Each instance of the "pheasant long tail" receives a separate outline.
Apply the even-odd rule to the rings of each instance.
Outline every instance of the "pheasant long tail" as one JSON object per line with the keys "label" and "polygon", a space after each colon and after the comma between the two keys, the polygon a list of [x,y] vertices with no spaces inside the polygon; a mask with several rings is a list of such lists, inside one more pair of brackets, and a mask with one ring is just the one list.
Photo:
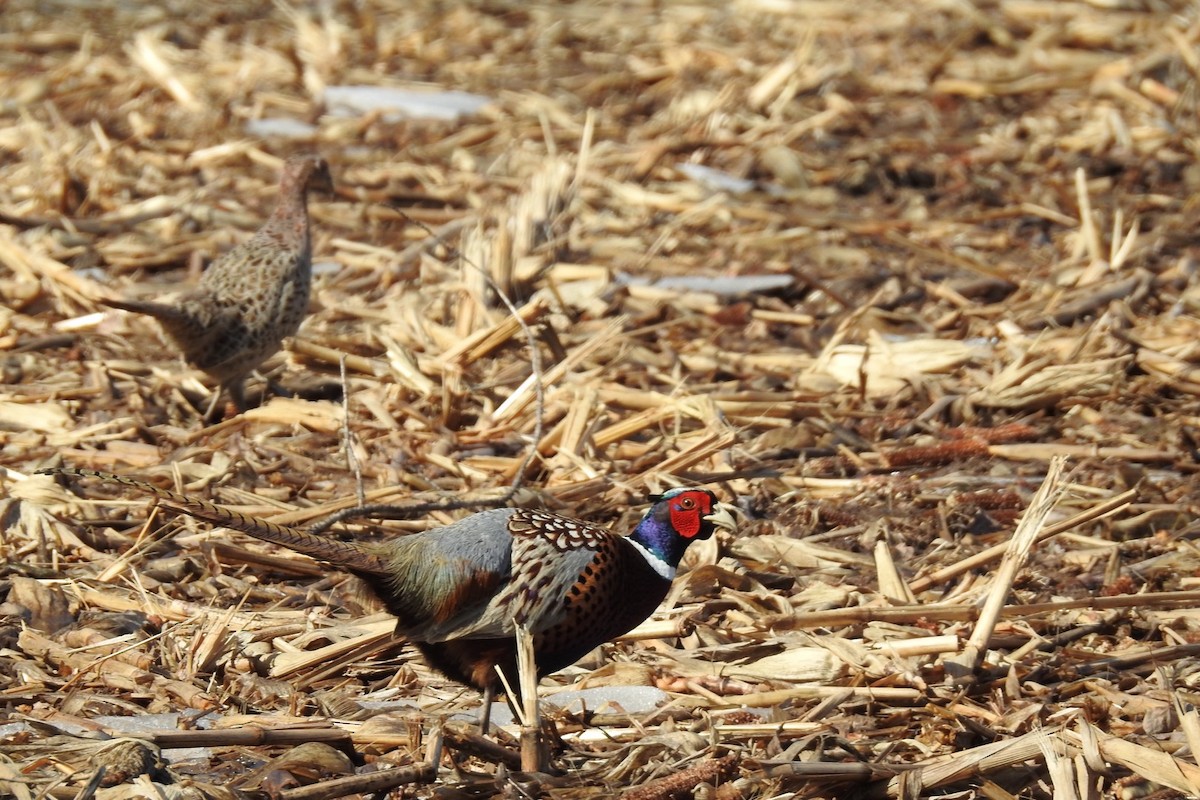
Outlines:
{"label": "pheasant long tail", "polygon": [[151,316],[157,319],[184,322],[187,318],[183,311],[173,306],[158,302],[126,299],[113,297],[98,298],[101,303],[110,307],[132,312]]}
{"label": "pheasant long tail", "polygon": [[210,523],[243,532],[261,540],[270,542],[355,572],[373,574],[387,574],[384,562],[374,553],[356,544],[339,541],[310,533],[306,531],[237,512],[219,505],[193,498],[134,478],[93,470],[77,468],[48,468],[39,470],[37,474],[90,477],[132,488],[155,497],[171,509]]}
{"label": "pheasant long tail", "polygon": [[150,316],[158,321],[169,337],[182,347],[186,342],[185,352],[202,350],[204,340],[211,337],[211,328],[195,317],[191,310],[178,306],[155,302],[108,297],[98,299],[104,305],[126,311]]}

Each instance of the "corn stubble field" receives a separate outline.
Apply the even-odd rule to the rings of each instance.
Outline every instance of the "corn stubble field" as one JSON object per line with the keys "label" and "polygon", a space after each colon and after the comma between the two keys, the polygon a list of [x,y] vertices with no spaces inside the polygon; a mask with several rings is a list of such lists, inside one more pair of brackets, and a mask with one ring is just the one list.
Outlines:
{"label": "corn stubble field", "polygon": [[[8,0],[0,21],[0,792],[11,797],[483,797],[853,797],[1075,798],[1200,795],[1196,535],[1200,315],[1195,253],[1200,15],[1186,2],[859,2],[824,0],[668,3],[397,2],[92,4]],[[55,464],[118,472],[301,528],[357,503],[425,504],[459,500],[541,507],[629,532],[654,491],[701,483],[742,509],[738,532],[692,548],[669,600],[640,630],[542,682],[550,758],[541,771],[522,770],[512,726],[488,743],[471,731],[479,696],[432,671],[353,582],[311,560],[163,512],[129,489],[32,475]],[[203,265],[245,239],[270,211],[282,158],[311,151],[330,161],[336,193],[311,196],[316,272],[310,316],[265,372],[297,393],[208,425],[201,418],[214,387],[180,361],[151,320],[103,307],[105,295],[164,296],[194,283]],[[416,89],[471,106],[439,117],[339,106],[344,87]],[[402,519],[341,525],[343,537],[396,537],[462,516],[426,507]],[[410,782],[384,790],[362,781],[400,768]]]}

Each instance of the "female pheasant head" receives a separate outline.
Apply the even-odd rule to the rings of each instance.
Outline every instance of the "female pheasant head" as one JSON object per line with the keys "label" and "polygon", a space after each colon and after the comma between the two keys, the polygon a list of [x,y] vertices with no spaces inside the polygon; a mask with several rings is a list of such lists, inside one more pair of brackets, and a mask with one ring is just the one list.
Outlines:
{"label": "female pheasant head", "polygon": [[309,216],[307,206],[307,198],[309,189],[332,192],[334,188],[328,164],[323,158],[312,155],[292,156],[286,160],[281,174],[277,202],[270,217],[258,234],[264,242],[278,242],[279,246],[295,248],[307,255],[311,249],[309,239]]}
{"label": "female pheasant head", "polygon": [[708,539],[718,527],[731,531],[735,529],[734,519],[727,506],[718,502],[714,493],[705,489],[675,488],[651,498],[654,502],[629,538],[630,542],[638,548],[655,571],[669,581],[673,579],[679,563],[689,544],[696,539]]}

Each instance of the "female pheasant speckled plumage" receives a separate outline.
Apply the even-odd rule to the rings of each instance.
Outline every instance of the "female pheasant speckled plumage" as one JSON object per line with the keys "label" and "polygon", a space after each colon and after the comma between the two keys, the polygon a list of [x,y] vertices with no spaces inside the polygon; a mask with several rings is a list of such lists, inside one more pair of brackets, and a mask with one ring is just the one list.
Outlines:
{"label": "female pheasant speckled plumage", "polygon": [[277,204],[265,225],[249,240],[215,260],[204,272],[198,285],[171,303],[113,298],[102,300],[111,307],[154,316],[191,365],[206,372],[226,390],[239,411],[246,408],[243,387],[244,377],[279,349],[282,339],[295,333],[307,312],[311,279],[311,243],[306,191],[311,187],[333,187],[325,160],[312,156],[288,158],[282,173]]}
{"label": "female pheasant speckled plumage", "polygon": [[430,663],[451,678],[482,690],[487,700],[502,688],[495,668],[503,670],[511,686],[517,687],[515,623],[524,624],[532,633],[538,674],[544,675],[568,666],[597,646],[628,631],[648,617],[665,598],[685,550],[693,540],[709,538],[717,527],[733,529],[733,517],[712,492],[704,489],[673,489],[658,497],[628,538],[587,522],[535,510],[505,508],[476,513],[444,527],[379,543],[353,543],[332,539],[250,517],[132,479],[87,470],[51,469],[44,473],[90,476],[121,483],[158,496],[171,508],[329,562],[363,579],[397,619],[396,632],[416,645]]}

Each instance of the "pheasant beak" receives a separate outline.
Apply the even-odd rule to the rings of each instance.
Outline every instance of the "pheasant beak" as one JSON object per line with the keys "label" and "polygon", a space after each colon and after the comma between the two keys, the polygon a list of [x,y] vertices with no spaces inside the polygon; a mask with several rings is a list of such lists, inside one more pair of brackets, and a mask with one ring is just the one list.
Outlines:
{"label": "pheasant beak", "polygon": [[717,528],[731,532],[736,531],[736,521],[729,505],[722,503],[717,503],[709,514],[705,515],[704,519],[712,524]]}
{"label": "pheasant beak", "polygon": [[319,159],[319,163],[310,178],[309,188],[323,192],[330,195],[335,194],[336,187],[333,181],[329,167],[327,163],[324,159]]}

